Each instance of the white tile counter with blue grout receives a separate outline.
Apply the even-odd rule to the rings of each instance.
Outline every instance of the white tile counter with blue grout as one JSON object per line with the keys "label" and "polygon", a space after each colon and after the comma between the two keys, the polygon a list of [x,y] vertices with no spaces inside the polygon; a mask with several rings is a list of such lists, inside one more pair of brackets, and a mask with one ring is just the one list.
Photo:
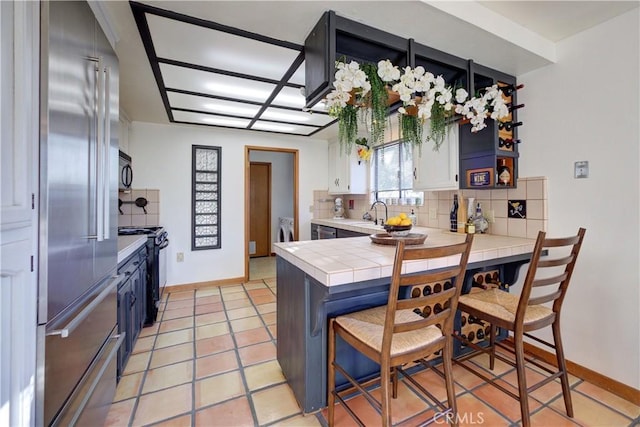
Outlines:
{"label": "white tile counter with blue grout", "polygon": [[[311,224],[336,228],[353,232],[366,233],[364,236],[278,243],[274,244],[277,261],[277,295],[278,361],[304,413],[311,413],[326,406],[326,385],[327,329],[328,319],[337,315],[386,304],[396,245],[374,243],[369,235],[383,232],[383,228],[363,221],[344,219],[314,219]],[[515,283],[520,267],[529,261],[535,243],[534,239],[478,234],[474,239],[462,292],[467,292],[471,288],[474,274],[496,272],[502,283]],[[365,378],[380,369],[373,362],[356,352],[343,342],[336,348],[338,360],[355,378]],[[428,247],[441,246],[462,242],[466,235],[436,228],[414,227],[412,233],[428,234],[423,244]],[[408,261],[402,266],[405,273],[436,269],[458,263],[456,256],[442,260]]]}

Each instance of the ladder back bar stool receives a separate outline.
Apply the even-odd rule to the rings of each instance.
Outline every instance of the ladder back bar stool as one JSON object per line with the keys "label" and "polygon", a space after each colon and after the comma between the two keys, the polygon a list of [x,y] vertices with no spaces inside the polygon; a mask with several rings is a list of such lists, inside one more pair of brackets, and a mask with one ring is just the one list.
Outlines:
{"label": "ladder back bar stool", "polygon": [[[452,340],[453,322],[474,235],[467,235],[463,243],[440,247],[407,247],[401,239],[397,245],[387,305],[343,315],[330,319],[329,328],[328,359],[328,421],[330,426],[334,426],[336,398],[360,425],[365,425],[348,405],[346,395],[359,391],[365,398],[382,416],[381,425],[386,426],[392,425],[391,397],[397,398],[398,372],[443,411],[439,420],[447,419],[456,425],[455,415],[456,405],[452,374]],[[416,361],[421,362],[428,368],[430,364],[424,360],[441,350],[442,354],[448,408],[402,369],[403,365]],[[336,343],[337,335],[359,352],[380,365],[380,376],[374,380],[361,384],[336,362]],[[398,299],[400,287],[412,286],[451,279],[452,286],[444,291],[418,298]],[[429,260],[459,256],[459,262],[448,267],[409,274],[402,274],[403,262],[413,260]],[[422,306],[440,304],[444,309],[436,314],[425,317],[417,313]],[[335,376],[338,371],[348,380],[347,389],[336,390]],[[380,383],[381,402],[370,393],[371,386]]]}
{"label": "ladder back bar stool", "polygon": [[[573,411],[567,372],[562,344],[560,326],[560,317],[561,309],[586,230],[582,227],[575,236],[563,238],[548,238],[543,230],[539,232],[522,290],[519,296],[497,289],[491,289],[464,295],[459,298],[458,309],[490,324],[489,345],[485,348],[472,343],[458,335],[453,335],[474,351],[455,358],[455,362],[520,402],[522,421],[524,427],[530,426],[528,398],[529,393],[558,378],[560,379],[567,415],[573,418]],[[468,361],[478,355],[489,353],[489,368],[493,371],[496,358],[516,368],[518,384],[518,395],[497,383]],[[555,371],[524,354],[524,337],[530,338],[547,346],[555,351],[557,365]],[[525,371],[525,362],[532,364],[550,374],[537,383],[527,387]],[[552,326],[553,344],[528,333],[548,326]],[[502,328],[511,332],[513,336],[511,345],[496,341],[497,328]],[[509,352],[504,354],[495,352],[497,346]],[[548,256],[543,256],[544,251],[548,251]]]}

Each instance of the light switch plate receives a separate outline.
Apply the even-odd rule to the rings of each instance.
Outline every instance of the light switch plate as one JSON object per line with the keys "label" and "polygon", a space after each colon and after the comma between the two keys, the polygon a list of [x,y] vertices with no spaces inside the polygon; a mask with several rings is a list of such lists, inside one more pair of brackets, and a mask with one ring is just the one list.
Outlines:
{"label": "light switch plate", "polygon": [[578,179],[579,178],[588,178],[589,174],[589,162],[587,161],[577,161],[575,162],[574,163],[574,178]]}
{"label": "light switch plate", "polygon": [[429,219],[432,220],[437,220],[437,208],[429,208]]}

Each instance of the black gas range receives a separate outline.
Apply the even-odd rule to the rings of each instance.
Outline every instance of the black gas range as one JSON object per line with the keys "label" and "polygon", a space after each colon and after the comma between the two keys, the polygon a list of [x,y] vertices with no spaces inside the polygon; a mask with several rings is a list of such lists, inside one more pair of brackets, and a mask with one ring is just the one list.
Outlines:
{"label": "black gas range", "polygon": [[147,263],[147,294],[145,326],[152,325],[155,321],[157,316],[159,304],[163,297],[163,293],[166,283],[167,250],[165,250],[169,244],[168,233],[162,226],[146,227],[126,226],[128,227],[119,227],[118,232],[119,235],[146,235],[148,252]]}

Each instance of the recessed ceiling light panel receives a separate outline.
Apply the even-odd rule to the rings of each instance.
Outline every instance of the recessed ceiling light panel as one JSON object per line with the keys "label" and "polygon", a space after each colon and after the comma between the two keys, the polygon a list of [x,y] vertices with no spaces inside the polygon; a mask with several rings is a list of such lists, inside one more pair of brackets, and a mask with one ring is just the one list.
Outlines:
{"label": "recessed ceiling light panel", "polygon": [[250,119],[245,119],[211,115],[197,113],[178,111],[173,111],[174,120],[181,122],[187,122],[195,124],[211,125],[229,127],[246,128],[250,122]]}
{"label": "recessed ceiling light panel", "polygon": [[160,67],[165,87],[170,88],[210,94],[225,97],[252,101],[263,102],[270,96],[276,85],[262,82],[234,77],[193,69],[166,64],[160,64]]}
{"label": "recessed ceiling light panel", "polygon": [[147,14],[147,18],[156,53],[159,58],[166,58],[223,70],[247,74],[275,80],[280,80],[298,55],[299,51],[205,27],[163,17],[155,15]]}
{"label": "recessed ceiling light panel", "polygon": [[265,119],[286,122],[297,123],[311,125],[323,126],[329,123],[334,119],[327,115],[323,114],[315,114],[311,112],[296,111],[281,109],[271,107],[266,109],[260,117],[261,119]]}
{"label": "recessed ceiling light panel", "polygon": [[168,94],[169,101],[172,108],[176,108],[193,110],[245,117],[254,117],[260,109],[259,105],[250,104],[223,100],[206,97],[173,92],[169,91]]}

